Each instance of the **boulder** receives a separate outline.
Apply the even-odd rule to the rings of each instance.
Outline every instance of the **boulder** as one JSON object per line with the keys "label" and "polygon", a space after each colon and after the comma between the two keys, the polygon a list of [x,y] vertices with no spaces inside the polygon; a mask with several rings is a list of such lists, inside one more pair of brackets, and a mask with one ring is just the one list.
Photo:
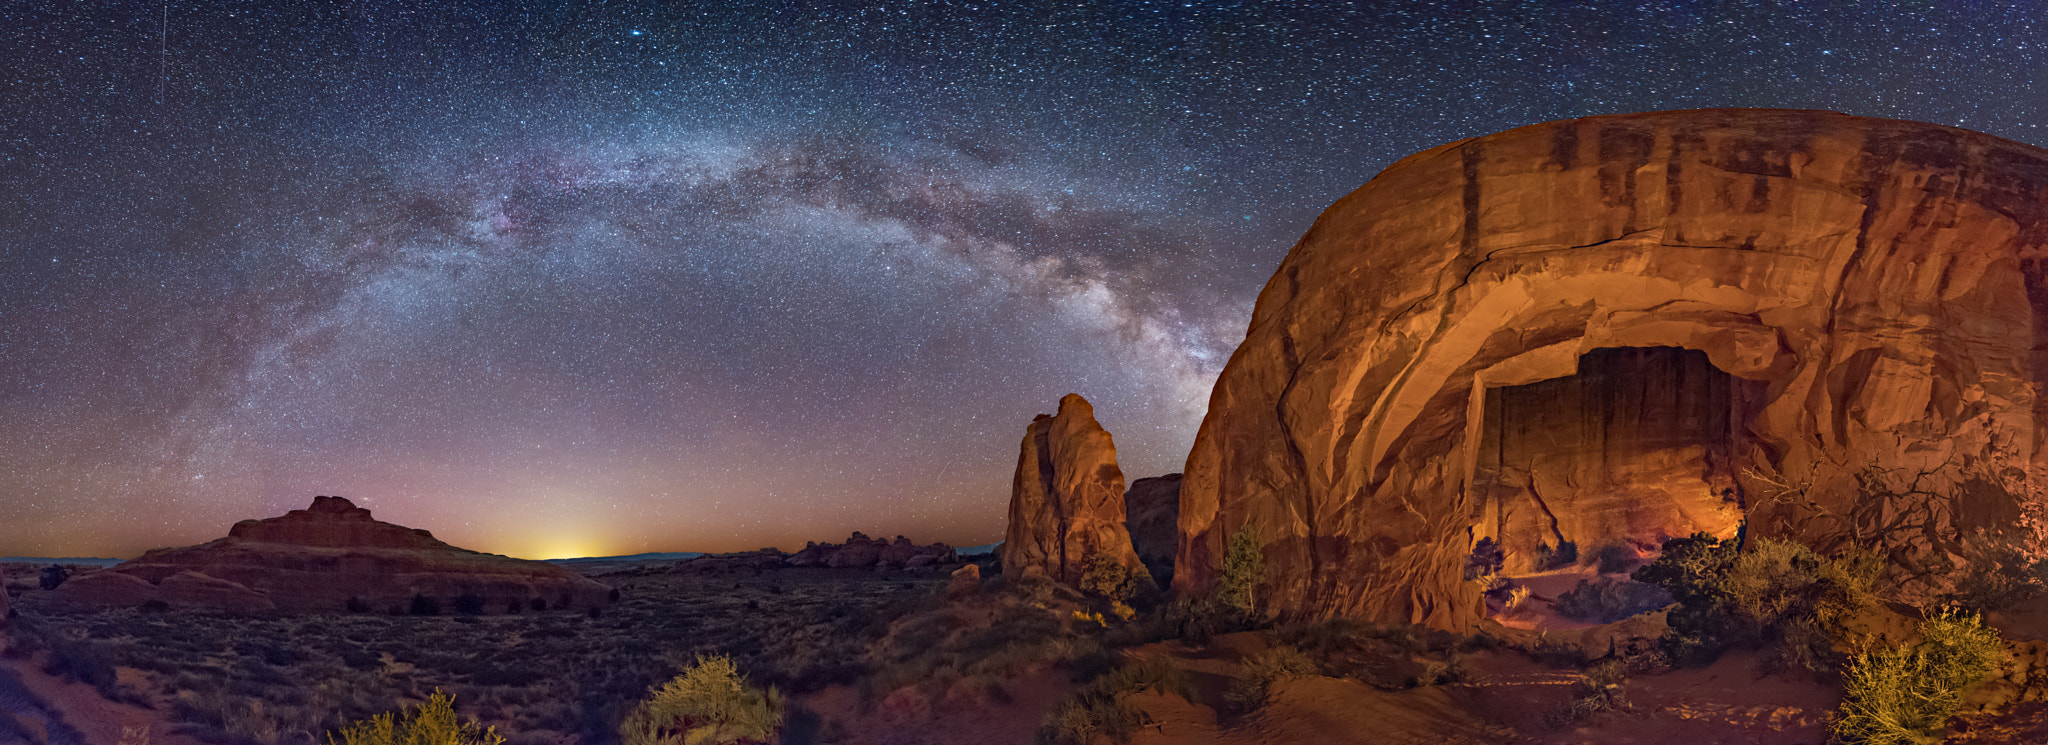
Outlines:
{"label": "boulder", "polygon": [[415,595],[432,598],[448,609],[467,596],[481,601],[481,607],[494,609],[542,598],[551,607],[587,607],[608,603],[611,588],[554,565],[457,548],[435,540],[429,532],[377,521],[368,512],[339,497],[317,497],[309,508],[266,520],[245,520],[232,527],[229,536],[202,545],[154,550],[120,565],[72,578],[55,591],[59,601],[92,606],[128,606],[157,599],[175,605],[247,612],[275,609],[290,612],[340,611],[353,606],[380,610],[406,607]]}
{"label": "boulder", "polygon": [[1023,572],[1035,566],[1057,581],[1077,585],[1095,554],[1103,551],[1128,568],[1144,571],[1135,553],[1125,523],[1124,482],[1111,436],[1096,422],[1091,405],[1077,393],[1062,397],[1056,416],[1039,415],[1026,429],[1015,477],[1001,559],[1005,572]]}
{"label": "boulder", "polygon": [[1131,483],[1125,494],[1126,524],[1135,553],[1157,579],[1170,576],[1179,536],[1178,528],[1179,498],[1183,474],[1171,474],[1164,476],[1140,479]]}
{"label": "boulder", "polygon": [[1908,600],[1936,597],[1964,573],[1955,570],[1996,553],[2043,556],[2048,387],[2048,151],[1952,127],[1791,110],[1703,110],[1595,117],[1541,124],[1437,147],[1398,162],[1322,214],[1261,293],[1245,339],[1217,381],[1182,484],[1175,589],[1185,595],[1212,591],[1230,535],[1248,529],[1264,551],[1259,606],[1285,618],[1350,617],[1464,630],[1483,613],[1476,585],[1461,578],[1474,542],[1491,538],[1505,550],[1508,571],[1534,569],[1565,540],[1586,554],[1603,542],[1647,545],[1690,530],[1793,538],[1827,552],[1853,540],[1882,547]]}
{"label": "boulder", "polygon": [[948,583],[946,592],[947,596],[956,598],[972,596],[978,594],[981,580],[980,566],[971,563],[962,566],[951,573]]}
{"label": "boulder", "polygon": [[67,602],[86,605],[116,607],[133,607],[162,598],[157,586],[145,579],[109,569],[82,574],[67,581],[56,590],[57,596]]}

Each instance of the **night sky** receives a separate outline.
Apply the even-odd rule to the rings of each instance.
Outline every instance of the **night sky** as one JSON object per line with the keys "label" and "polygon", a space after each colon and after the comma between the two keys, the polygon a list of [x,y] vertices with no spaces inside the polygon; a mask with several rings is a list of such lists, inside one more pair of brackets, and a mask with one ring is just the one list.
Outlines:
{"label": "night sky", "polygon": [[1018,443],[1030,419],[1073,391],[1093,401],[1131,479],[1179,471],[1220,368],[1241,337],[1257,292],[1319,211],[1401,156],[1459,138],[1580,115],[1716,106],[1799,107],[1935,122],[2048,145],[2048,34],[2033,3],[1831,3],[1794,11],[1740,3],[1685,3],[1636,11],[1515,7],[1439,12],[1415,3],[1038,2],[719,3],[683,10],[654,3],[132,2],[0,1],[0,555],[114,555],[217,538],[237,519],[272,516],[332,493],[461,546],[528,557],[799,546],[856,531],[971,546],[1000,539]]}

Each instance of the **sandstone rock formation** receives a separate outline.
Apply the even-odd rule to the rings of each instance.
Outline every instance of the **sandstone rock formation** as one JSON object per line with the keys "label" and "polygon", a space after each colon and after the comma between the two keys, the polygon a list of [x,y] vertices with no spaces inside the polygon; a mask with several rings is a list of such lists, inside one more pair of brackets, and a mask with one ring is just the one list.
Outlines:
{"label": "sandstone rock formation", "polygon": [[946,593],[948,597],[957,598],[969,597],[978,594],[981,580],[981,575],[979,565],[969,563],[957,568],[950,574]]}
{"label": "sandstone rock formation", "polygon": [[1178,527],[1179,497],[1183,474],[1170,475],[1135,480],[1125,493],[1126,525],[1135,553],[1156,578],[1170,577],[1179,536]]}
{"label": "sandstone rock formation", "polygon": [[1111,436],[1095,421],[1091,404],[1076,393],[1062,397],[1056,416],[1039,415],[1027,428],[1014,481],[1006,533],[1001,556],[1004,572],[1020,575],[1030,567],[1039,567],[1055,580],[1076,585],[1096,552],[1108,552],[1126,567],[1143,571],[1125,526],[1124,483]]}
{"label": "sandstone rock formation", "polygon": [[338,611],[353,606],[379,611],[407,608],[415,594],[434,599],[443,608],[454,608],[466,595],[491,612],[540,599],[551,607],[588,607],[608,602],[611,588],[550,564],[460,549],[435,540],[429,532],[381,522],[343,498],[321,496],[307,510],[295,510],[282,517],[243,521],[233,526],[228,537],[197,546],[152,550],[137,559],[66,581],[56,592],[59,598],[76,604],[110,606],[139,605],[156,599],[172,606],[243,611]]}
{"label": "sandstone rock formation", "polygon": [[788,557],[787,564],[794,567],[862,568],[866,567],[911,568],[957,563],[959,558],[955,550],[943,542],[920,546],[899,534],[890,543],[874,539],[856,531],[842,544],[808,542],[806,548]]}
{"label": "sandstone rock formation", "polygon": [[1176,589],[1201,594],[1213,588],[1228,536],[1246,526],[1264,542],[1261,606],[1290,617],[1350,616],[1458,629],[1478,619],[1482,604],[1460,570],[1475,540],[1494,537],[1507,548],[1510,568],[1531,568],[1536,550],[1559,541],[1648,543],[1693,530],[1787,536],[1827,550],[1851,539],[1883,546],[1905,586],[1926,597],[1960,574],[1949,569],[2002,551],[2042,555],[2043,462],[2048,452],[2048,151],[1954,128],[1803,110],[1708,110],[1597,117],[1541,124],[1442,146],[1402,160],[1324,212],[1262,292],[1246,338],[1217,382],[1182,485]]}

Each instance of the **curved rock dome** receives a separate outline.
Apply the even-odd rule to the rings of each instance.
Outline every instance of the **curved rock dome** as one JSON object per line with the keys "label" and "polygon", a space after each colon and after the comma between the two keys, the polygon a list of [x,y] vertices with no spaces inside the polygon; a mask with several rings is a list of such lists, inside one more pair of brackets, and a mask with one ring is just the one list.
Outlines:
{"label": "curved rock dome", "polygon": [[1645,547],[1694,531],[1791,537],[1827,551],[1851,540],[1883,546],[1908,591],[1931,597],[1989,551],[2040,552],[2048,345],[2048,151],[1977,133],[1935,125],[1796,110],[1698,110],[1595,117],[1547,123],[1449,144],[1403,159],[1323,213],[1262,292],[1246,339],[1221,375],[1187,465],[1181,500],[1176,589],[1200,594],[1213,587],[1229,535],[1247,527],[1264,541],[1263,608],[1294,619],[1347,616],[1460,629],[1481,617],[1478,590],[1462,576],[1475,541],[1491,538],[1506,550],[1507,569],[1540,569],[1560,543]]}

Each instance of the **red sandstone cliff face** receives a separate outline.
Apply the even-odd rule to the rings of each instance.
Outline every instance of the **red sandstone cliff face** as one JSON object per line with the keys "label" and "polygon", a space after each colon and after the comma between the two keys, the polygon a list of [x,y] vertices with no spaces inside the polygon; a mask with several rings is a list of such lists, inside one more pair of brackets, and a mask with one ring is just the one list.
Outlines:
{"label": "red sandstone cliff face", "polygon": [[295,510],[282,517],[239,522],[227,537],[197,546],[152,550],[140,558],[68,581],[56,590],[63,599],[85,605],[126,606],[160,600],[174,606],[215,608],[236,611],[343,611],[353,600],[376,612],[406,607],[415,594],[433,598],[447,611],[461,596],[475,596],[487,612],[502,612],[513,602],[525,607],[538,598],[550,607],[586,607],[607,603],[611,588],[552,565],[455,548],[433,538],[429,532],[376,521],[369,512],[339,497],[320,497],[306,510]]}
{"label": "red sandstone cliff face", "polygon": [[[1228,536],[1247,524],[1265,541],[1262,606],[1292,617],[1349,616],[1459,628],[1480,616],[1479,598],[1459,570],[1473,540],[1493,535],[1521,553],[1535,540],[1646,540],[1695,528],[1723,532],[1745,517],[1751,533],[1794,538],[1827,549],[1850,539],[1883,545],[1908,589],[1935,593],[1989,543],[2040,553],[2048,408],[2048,222],[2048,152],[1961,129],[1809,111],[1706,109],[1551,122],[1442,146],[1402,160],[1323,213],[1261,294],[1248,335],[1217,383],[1183,483],[1176,589],[1201,594],[1212,587]],[[1596,349],[1655,350],[1604,360]]]}
{"label": "red sandstone cliff face", "polygon": [[1077,393],[1063,397],[1056,416],[1039,415],[1027,428],[1015,477],[1002,556],[1005,574],[1019,575],[1036,566],[1054,579],[1071,584],[1078,583],[1096,552],[1108,552],[1124,565],[1143,572],[1125,525],[1124,482],[1110,435],[1094,420],[1092,406]]}

